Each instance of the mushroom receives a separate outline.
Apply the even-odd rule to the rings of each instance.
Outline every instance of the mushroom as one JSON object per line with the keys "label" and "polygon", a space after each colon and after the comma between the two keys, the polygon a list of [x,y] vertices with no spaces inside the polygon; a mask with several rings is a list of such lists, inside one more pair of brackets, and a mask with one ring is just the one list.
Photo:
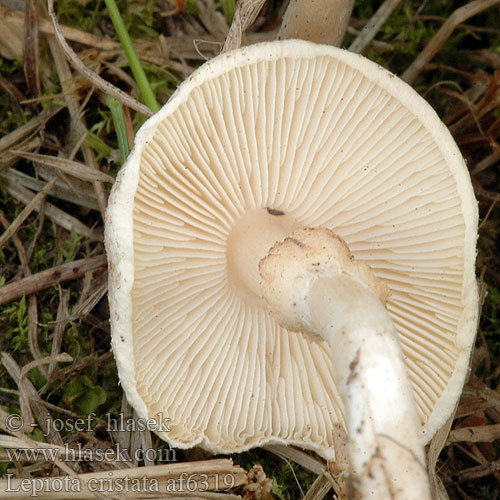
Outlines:
{"label": "mushroom", "polygon": [[303,39],[318,43],[328,44],[339,46],[344,36],[354,4],[354,0],[290,0],[278,35],[278,39]]}
{"label": "mushroom", "polygon": [[[453,139],[430,106],[406,84],[368,59],[336,48],[298,40],[284,40],[254,45],[220,55],[202,66],[180,86],[168,103],[139,130],[133,151],[112,188],[106,223],[106,243],[110,266],[109,292],[113,348],[122,385],[131,404],[142,418],[169,418],[169,428],[157,433],[176,448],[198,446],[217,453],[237,452],[268,443],[295,444],[335,460],[333,431],[339,424],[348,427],[354,490],[361,493],[374,487],[380,499],[388,487],[397,499],[429,498],[422,447],[451,415],[465,379],[477,321],[477,293],[474,268],[477,227],[477,206],[466,166]],[[385,468],[385,483],[380,485],[380,471]],[[405,481],[408,474],[414,481],[410,489]]]}

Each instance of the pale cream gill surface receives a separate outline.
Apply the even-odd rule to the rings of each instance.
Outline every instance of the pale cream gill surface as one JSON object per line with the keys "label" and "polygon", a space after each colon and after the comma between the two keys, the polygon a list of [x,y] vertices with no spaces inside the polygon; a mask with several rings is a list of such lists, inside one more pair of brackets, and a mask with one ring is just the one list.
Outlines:
{"label": "pale cream gill surface", "polygon": [[[342,419],[341,404],[334,383],[328,346],[309,337],[282,329],[262,308],[248,306],[230,290],[226,273],[226,240],[234,222],[248,210],[269,207],[289,213],[304,226],[326,226],[342,236],[357,259],[366,261],[391,290],[388,308],[399,332],[421,418],[424,423],[452,373],[457,353],[453,343],[461,311],[464,227],[455,185],[438,148],[420,121],[394,98],[347,65],[327,56],[304,60],[289,59],[257,63],[231,71],[194,89],[188,99],[158,127],[154,138],[144,150],[134,210],[135,282],[132,293],[135,364],[138,391],[153,413],[160,412],[172,419],[171,439],[185,443],[204,437],[217,449],[244,448],[271,436],[312,446],[331,447],[332,425]],[[165,360],[160,364],[149,361],[152,354]]]}

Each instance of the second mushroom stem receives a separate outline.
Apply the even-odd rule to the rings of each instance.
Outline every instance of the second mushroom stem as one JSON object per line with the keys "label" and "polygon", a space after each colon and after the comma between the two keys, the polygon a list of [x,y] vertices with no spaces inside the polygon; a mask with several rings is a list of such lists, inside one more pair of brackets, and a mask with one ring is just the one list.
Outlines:
{"label": "second mushroom stem", "polygon": [[315,42],[340,46],[345,34],[352,10],[354,4],[354,0],[291,0],[289,5],[285,13],[280,31],[278,35],[278,39],[288,39],[297,38]]}
{"label": "second mushroom stem", "polygon": [[261,261],[262,293],[271,310],[283,326],[315,334],[327,341],[331,348],[335,377],[346,409],[351,475],[351,499],[365,499],[430,500],[431,498],[418,417],[412,389],[394,325],[380,297],[383,293],[376,278],[368,267],[353,262],[347,248],[333,233],[320,229],[308,229],[297,232],[272,248],[269,256]]}

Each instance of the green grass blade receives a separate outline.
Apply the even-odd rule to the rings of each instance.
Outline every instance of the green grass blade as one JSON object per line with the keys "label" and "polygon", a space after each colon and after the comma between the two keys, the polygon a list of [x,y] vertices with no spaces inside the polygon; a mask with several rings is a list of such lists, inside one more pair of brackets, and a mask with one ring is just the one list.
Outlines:
{"label": "green grass blade", "polygon": [[120,159],[122,166],[125,162],[129,153],[127,132],[127,128],[125,124],[125,117],[123,113],[123,107],[122,103],[117,101],[114,97],[106,97],[106,104],[111,112],[111,117],[113,118],[113,122],[115,126],[116,137],[118,138],[118,148],[120,151]]}
{"label": "green grass blade", "polygon": [[129,154],[129,150],[128,139],[123,108],[122,104],[113,97],[106,97],[106,104],[110,109],[118,141],[121,163],[122,164],[124,163]]}
{"label": "green grass blade", "polygon": [[145,104],[154,111],[158,111],[160,107],[152,90],[143,68],[136,53],[129,35],[117,6],[115,0],[104,0],[121,44],[123,48],[133,74],[141,92]]}

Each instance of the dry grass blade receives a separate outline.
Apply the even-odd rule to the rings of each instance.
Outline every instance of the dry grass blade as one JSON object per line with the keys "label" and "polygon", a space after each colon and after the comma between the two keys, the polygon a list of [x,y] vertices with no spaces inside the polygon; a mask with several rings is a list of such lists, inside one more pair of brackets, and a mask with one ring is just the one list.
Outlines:
{"label": "dry grass blade", "polygon": [[[186,64],[182,64],[168,59],[165,54],[169,52],[160,46],[169,47],[167,48],[180,46],[183,38],[186,38],[186,42],[183,48],[192,48],[192,39],[187,40],[187,37],[178,37],[180,36],[166,37],[160,34],[160,44],[146,40],[142,40],[138,39],[134,40],[134,45],[140,59],[147,62],[161,66],[166,64],[169,68],[186,76],[192,72],[194,69]],[[103,51],[103,58],[107,58],[113,54],[122,53],[121,43],[108,39],[67,26],[59,24],[60,29],[62,34],[65,39]],[[5,20],[21,28],[24,26],[24,13],[9,9],[0,5],[0,19]],[[39,18],[39,32],[50,35],[56,34],[54,28],[48,19]],[[25,101],[25,97],[18,91],[14,85],[10,86],[12,92],[17,92],[16,100],[21,101]],[[14,57],[22,58],[22,51],[19,51]],[[200,56],[193,50],[195,60]],[[0,86],[1,84],[1,74],[0,76]],[[165,43],[161,44],[164,39]]]}
{"label": "dry grass blade", "polygon": [[[90,228],[74,217],[68,214],[62,210],[47,202],[43,203],[43,209],[44,215],[56,224],[70,232],[74,231],[78,234],[84,235],[94,241],[102,240],[102,231],[94,230]],[[15,182],[9,180],[6,186],[9,194],[23,203],[28,204],[35,197],[34,193]],[[33,208],[39,212],[40,208],[38,205]]]}
{"label": "dry grass blade", "polygon": [[[58,199],[66,201],[88,208],[95,210],[99,210],[99,206],[94,192],[88,184],[83,182],[78,182],[75,178],[71,183],[70,187],[65,183],[57,179],[53,189],[48,192],[48,195]],[[12,168],[0,174],[0,178],[19,184],[23,187],[36,192],[41,191],[46,184],[43,180],[37,179],[15,169]],[[39,168],[38,174],[42,177],[51,180],[55,174],[45,175],[44,168]]]}
{"label": "dry grass blade", "polygon": [[20,379],[21,383],[23,379],[30,370],[41,365],[46,364],[51,364],[63,362],[69,362],[74,360],[69,354],[65,353],[60,353],[60,354],[48,356],[28,363],[21,368]]}
{"label": "dry grass blade", "polygon": [[375,13],[348,48],[351,52],[361,53],[372,40],[397,6],[401,0],[385,0]]}
{"label": "dry grass blade", "polygon": [[[74,153],[76,153],[75,147],[88,133],[85,121],[82,115],[82,109],[73,87],[73,76],[65,55],[56,38],[48,36],[48,43],[53,60],[62,88],[70,115],[71,119],[71,133]],[[93,185],[94,189],[101,213],[104,216],[106,210],[107,196],[102,183],[94,180]],[[86,164],[94,169],[99,170],[95,158],[94,150],[85,144],[81,144],[81,150]]]}
{"label": "dry grass blade", "polygon": [[217,40],[221,40],[225,38],[228,32],[228,25],[226,20],[222,13],[217,11],[216,2],[213,0],[198,0],[197,4],[199,17],[203,24],[212,36]]}
{"label": "dry grass blade", "polygon": [[63,106],[51,106],[44,110],[34,119],[1,138],[0,139],[0,154],[1,154],[10,148],[37,128],[42,125],[65,107]]}
{"label": "dry grass blade", "polygon": [[[121,430],[110,429],[110,433],[114,442],[118,444],[122,449],[130,450],[130,446],[132,431],[127,429]],[[126,422],[132,418],[132,411],[130,407],[126,398],[125,394],[123,392],[122,397],[120,413],[121,418]]]}
{"label": "dry grass blade", "polygon": [[280,445],[268,445],[263,448],[282,458],[285,458],[293,461],[308,470],[320,476],[326,469],[326,464],[319,460],[296,448]]}
{"label": "dry grass blade", "polygon": [[45,197],[47,193],[52,187],[55,183],[55,178],[44,187],[44,189],[34,196],[34,197],[26,206],[13,222],[12,222],[8,228],[0,237],[0,248],[3,247],[12,236],[20,228],[23,223],[35,208]]}
{"label": "dry grass blade", "polygon": [[[67,362],[72,361],[72,357],[66,353],[63,353],[58,355],[46,357],[43,358],[39,357],[33,361],[26,364],[22,368],[19,376],[19,380],[17,381],[20,392],[20,396],[21,408],[29,408],[29,401],[27,396],[27,392],[26,385],[28,383],[25,377],[28,372],[33,368],[40,367],[45,364],[61,362]],[[32,429],[28,429],[27,432],[34,430]],[[30,425],[33,426],[32,422]],[[39,353],[36,354],[39,356]]]}
{"label": "dry grass blade", "polygon": [[[0,175],[5,175],[5,172],[8,172],[10,168],[14,166],[19,160],[17,156],[11,153],[11,150],[9,150],[0,155]],[[25,151],[29,152],[37,149],[41,146],[42,142],[41,138],[37,135],[33,135],[15,145],[19,151]],[[36,191],[40,191],[46,185],[42,182],[42,186]]]}
{"label": "dry grass blade", "polygon": [[0,446],[5,448],[14,449],[34,449],[36,450],[56,448],[57,450],[61,452],[61,458],[63,458],[65,453],[65,447],[60,445],[55,445],[51,443],[47,443],[43,442],[35,441],[25,437],[20,438],[14,436],[0,435]]}
{"label": "dry grass blade", "polygon": [[[118,50],[122,47],[118,42],[96,36],[90,33],[85,32],[72,27],[60,25],[61,31],[64,37],[81,44],[98,48],[104,50]],[[0,19],[14,23],[19,26],[25,26],[25,17],[23,13],[15,10],[10,9],[4,6],[0,6]],[[46,19],[39,19],[39,31],[45,34],[54,35],[55,30],[51,23]]]}
{"label": "dry grass blade", "polygon": [[[27,276],[31,275],[31,271],[29,265],[26,253],[24,246],[21,240],[17,234],[12,234],[12,240],[16,248],[18,256],[22,266],[24,275]],[[0,209],[0,223],[7,229],[11,224]]]}
{"label": "dry grass blade", "polygon": [[403,74],[401,78],[408,83],[412,84],[418,76],[426,64],[436,55],[457,26],[468,19],[493,6],[500,3],[500,0],[474,0],[459,8],[453,12],[440,29],[410,66]]}
{"label": "dry grass blade", "polygon": [[154,114],[151,109],[133,98],[124,92],[108,82],[85,66],[73,50],[67,43],[62,33],[53,9],[53,0],[48,0],[49,13],[54,29],[54,34],[59,45],[68,59],[76,70],[84,76],[94,85],[107,95],[110,95],[125,105],[147,116],[151,116]]}
{"label": "dry grass blade", "polygon": [[36,5],[34,0],[27,0],[25,3],[25,11],[24,38],[24,45],[23,49],[24,61],[24,72],[29,93],[33,96],[39,96],[41,92],[40,81],[39,58],[39,43],[38,17],[36,14]]}
{"label": "dry grass blade", "polygon": [[32,432],[35,425],[27,391],[30,388],[23,387],[19,384],[20,372],[18,365],[8,353],[2,353],[1,361],[7,371],[15,381],[19,390],[19,404],[22,417],[20,421],[22,425],[21,430],[26,433]]}
{"label": "dry grass blade", "polygon": [[113,183],[114,182],[114,178],[86,165],[72,160],[45,155],[20,151],[16,150],[12,150],[12,153],[31,161],[45,165],[49,167],[55,168],[65,173],[73,176],[82,180],[93,182],[97,181]]}
{"label": "dry grass blade", "polygon": [[[52,340],[51,353],[53,357],[59,354],[64,333],[64,329],[67,323],[69,298],[70,294],[69,290],[64,290],[60,289],[59,294],[60,299],[56,319],[56,323]],[[49,383],[57,363],[53,362],[50,362],[47,377],[47,383]]]}
{"label": "dry grass blade", "polygon": [[[332,483],[331,478],[327,472],[317,477],[314,482],[308,490],[303,500],[321,500],[326,497],[332,488]],[[347,496],[340,492],[340,486],[335,492],[338,500],[346,500]]]}
{"label": "dry grass blade", "polygon": [[[18,386],[21,394],[21,403],[25,397],[28,406],[28,410],[31,416],[31,410],[35,414],[36,420],[49,440],[57,445],[63,445],[62,438],[56,430],[51,416],[43,404],[37,391],[28,379],[24,379],[24,383],[20,386],[21,376],[21,370],[13,358],[7,353],[2,353],[2,363]],[[71,467],[57,458],[53,461],[61,470],[73,476],[76,474]],[[24,414],[24,424],[26,425],[28,421]],[[33,431],[31,428],[28,432]],[[25,439],[30,440],[26,436]]]}
{"label": "dry grass blade", "polygon": [[491,407],[495,408],[500,411],[500,396],[498,393],[476,379],[474,378],[470,383],[466,385],[463,391],[463,395],[482,398],[490,403]]}
{"label": "dry grass blade", "polygon": [[91,292],[85,299],[78,302],[77,306],[72,309],[72,314],[68,317],[68,321],[72,321],[77,319],[88,314],[107,293],[108,289],[107,278],[102,283],[98,284],[93,287]]}
{"label": "dry grass blade", "polygon": [[[54,449],[59,452],[60,450],[63,458],[65,449],[61,444],[45,443],[35,441],[25,435],[20,431],[12,431],[10,422],[12,422],[10,415],[0,408],[0,428],[14,436],[14,437],[3,435],[0,436],[0,446],[13,449],[28,449],[32,450],[43,449]],[[53,462],[57,465],[64,471],[74,477],[74,471],[58,458]],[[5,486],[3,489],[0,485],[0,491],[5,491]]]}
{"label": "dry grass blade", "polygon": [[453,414],[441,428],[436,433],[430,443],[427,453],[427,467],[429,472],[431,487],[433,491],[433,495],[436,500],[449,500],[447,493],[440,479],[436,473],[436,467],[439,456],[444,446],[452,424],[454,419],[456,408]]}
{"label": "dry grass blade", "polygon": [[500,154],[496,153],[492,153],[479,162],[477,164],[472,170],[470,174],[475,175],[477,174],[496,163],[496,162],[500,161]]}
{"label": "dry grass blade", "polygon": [[0,88],[1,88],[16,101],[19,102],[25,100],[25,96],[18,90],[16,86],[12,84],[9,80],[5,78],[0,73]]}
{"label": "dry grass blade", "polygon": [[[12,421],[9,413],[8,413],[0,407],[0,429],[4,432],[16,437],[22,441],[29,438],[26,437],[21,430],[14,429],[11,423]],[[2,438],[6,437],[2,435]]]}
{"label": "dry grass blade", "polygon": [[242,0],[237,3],[232,23],[222,51],[224,52],[238,48],[241,46],[242,34],[256,19],[265,1],[266,0]]}
{"label": "dry grass blade", "polygon": [[[129,488],[122,489],[119,498],[126,498],[137,499],[141,498],[186,499],[217,499],[234,500],[242,498],[236,495],[213,492],[217,488],[228,490],[246,484],[247,480],[247,473],[241,467],[233,465],[232,461],[227,459],[216,459],[206,461],[188,462],[147,467],[141,467],[110,471],[82,474],[76,477],[66,479],[66,484],[75,486],[73,490],[69,488],[59,491],[50,488],[50,484],[58,484],[55,477],[47,478],[45,483],[47,487],[38,492],[37,498],[44,499],[88,499],[95,498],[92,493],[96,490],[95,485],[106,485],[112,494],[113,485],[129,483]],[[21,489],[22,479],[11,479],[9,485],[14,494],[10,494],[8,498],[29,499],[31,494]],[[0,491],[5,491],[8,484],[6,480],[0,480]],[[191,478],[189,487],[186,483],[187,478]],[[60,481],[64,483],[64,477],[59,476]]]}

